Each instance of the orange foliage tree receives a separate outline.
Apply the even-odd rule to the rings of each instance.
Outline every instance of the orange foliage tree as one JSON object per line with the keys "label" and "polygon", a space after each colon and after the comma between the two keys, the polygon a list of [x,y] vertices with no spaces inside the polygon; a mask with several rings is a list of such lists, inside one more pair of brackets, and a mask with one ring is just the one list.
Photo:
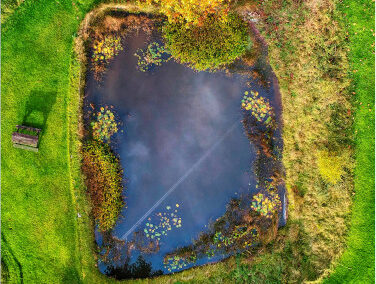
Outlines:
{"label": "orange foliage tree", "polygon": [[167,16],[170,23],[175,22],[184,22],[188,25],[202,25],[205,18],[209,15],[213,15],[217,16],[219,20],[226,21],[227,14],[229,10],[229,4],[230,0],[147,0],[148,4],[155,3],[160,5],[161,12]]}

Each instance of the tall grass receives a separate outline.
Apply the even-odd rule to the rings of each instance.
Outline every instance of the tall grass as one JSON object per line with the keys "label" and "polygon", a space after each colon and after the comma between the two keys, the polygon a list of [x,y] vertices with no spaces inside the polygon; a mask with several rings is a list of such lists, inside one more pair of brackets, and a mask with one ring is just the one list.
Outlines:
{"label": "tall grass", "polygon": [[[318,276],[324,277],[330,274],[334,264],[344,254],[331,281],[373,281],[374,248],[374,169],[373,165],[374,151],[373,141],[374,121],[373,99],[374,89],[374,71],[373,18],[374,8],[370,1],[356,2],[349,1],[342,4],[338,1],[325,0],[317,1],[278,1],[270,0],[262,3],[263,20],[258,24],[269,45],[269,56],[271,64],[279,80],[282,97],[284,129],[284,154],[283,159],[286,169],[286,184],[289,190],[290,218],[302,222],[305,233],[304,240],[309,243],[305,252]],[[320,173],[319,158],[322,151],[333,153],[341,159],[341,176],[338,182],[330,182]],[[302,266],[295,274],[307,275]],[[352,14],[351,22],[347,17]]]}
{"label": "tall grass", "polygon": [[[283,160],[286,170],[286,185],[289,192],[289,218],[302,221],[310,251],[308,255],[316,271],[320,274],[324,273],[332,261],[336,260],[346,247],[345,242],[348,231],[353,189],[353,144],[351,135],[351,125],[353,114],[349,90],[350,80],[347,75],[349,68],[345,38],[345,29],[338,21],[339,15],[335,1],[327,0],[302,2],[292,1],[271,1],[263,1],[261,6],[264,16],[259,26],[269,45],[269,56],[271,64],[279,80],[282,98],[284,127],[283,132],[284,149]],[[323,151],[332,151],[339,153],[344,171],[339,181],[333,185],[320,175],[318,155]],[[341,125],[334,129],[333,125]]]}
{"label": "tall grass", "polygon": [[355,113],[354,129],[355,133],[355,157],[356,165],[355,172],[354,203],[352,207],[351,225],[347,242],[347,248],[328,279],[325,279],[324,283],[336,283],[340,282],[353,283],[369,283],[374,282],[375,276],[375,185],[375,159],[374,137],[375,125],[374,101],[375,87],[375,42],[374,38],[375,32],[375,6],[374,2],[365,0],[359,1],[352,1],[344,0],[339,7],[342,16],[341,21],[345,24],[347,37],[349,41],[347,46],[349,54],[350,67],[349,76],[352,80],[352,84],[350,90],[353,95],[353,106]]}

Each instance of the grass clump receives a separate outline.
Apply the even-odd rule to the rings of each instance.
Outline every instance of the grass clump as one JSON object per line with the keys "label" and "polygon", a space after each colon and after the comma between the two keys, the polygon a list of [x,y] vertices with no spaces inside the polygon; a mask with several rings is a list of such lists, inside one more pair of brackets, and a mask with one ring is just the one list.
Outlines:
{"label": "grass clump", "polygon": [[285,228],[279,230],[276,240],[263,248],[263,252],[251,259],[241,258],[237,259],[236,267],[229,274],[235,283],[258,283],[262,284],[267,283],[304,283],[304,281],[316,279],[317,273],[312,265],[312,261],[308,254],[310,250],[309,245],[304,227],[301,222],[293,221],[289,221]]}
{"label": "grass clump", "polygon": [[114,226],[124,204],[122,196],[123,187],[122,178],[122,172],[118,159],[111,150],[108,144],[96,141],[91,141],[83,148],[83,160],[82,167],[86,177],[87,188],[92,204],[92,212],[100,231],[105,232],[111,230]]}
{"label": "grass clump", "polygon": [[11,16],[15,11],[24,1],[25,0],[3,0],[1,3],[1,23],[4,24],[9,16]]}
{"label": "grass clump", "polygon": [[342,174],[344,174],[341,157],[338,156],[328,151],[323,150],[325,151],[319,151],[318,154],[318,165],[320,174],[325,181],[330,183],[332,184],[336,184],[341,178]]}
{"label": "grass clump", "polygon": [[170,51],[172,56],[183,64],[187,64],[192,68],[198,71],[217,69],[227,64],[231,63],[245,52],[249,42],[248,30],[246,25],[237,15],[230,14],[226,22],[218,21],[217,17],[211,16],[206,17],[202,25],[187,27],[183,22],[178,22],[166,23],[163,28],[163,32],[167,47]]}

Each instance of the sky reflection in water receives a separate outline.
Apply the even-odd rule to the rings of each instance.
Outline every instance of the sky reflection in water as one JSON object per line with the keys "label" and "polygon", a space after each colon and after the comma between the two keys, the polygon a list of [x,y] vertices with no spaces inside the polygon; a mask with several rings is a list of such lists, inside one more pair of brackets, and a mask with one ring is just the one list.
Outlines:
{"label": "sky reflection in water", "polygon": [[[209,151],[207,155],[154,211],[136,229],[143,231],[146,227],[146,223],[154,221],[158,212],[175,212],[181,219],[181,227],[171,229],[166,236],[161,236],[159,252],[151,255],[145,255],[145,259],[152,262],[153,269],[161,269],[167,272],[163,267],[163,256],[181,246],[189,245],[208,224],[223,214],[230,199],[244,193],[254,192],[256,181],[252,171],[252,163],[255,158],[254,150],[243,131],[240,101],[245,90],[249,90],[246,85],[248,78],[240,75],[227,75],[220,73],[196,72],[171,60],[150,72],[144,73],[137,70],[137,59],[134,55],[135,51],[146,46],[145,37],[141,35],[127,38],[124,50],[114,60],[109,67],[102,83],[98,84],[89,73],[85,100],[99,106],[112,105],[123,124],[124,133],[117,134],[113,140],[115,151],[120,154],[121,162],[126,180],[127,189],[125,192],[127,207],[123,209],[121,217],[114,231],[115,235],[120,238],[183,176]],[[273,93],[272,89],[267,90],[256,85],[251,88],[268,97]],[[132,261],[138,256],[136,251],[132,256]],[[209,260],[205,259],[196,264],[203,264]],[[214,144],[222,138],[221,142],[213,148]],[[221,256],[213,259],[218,260]]]}

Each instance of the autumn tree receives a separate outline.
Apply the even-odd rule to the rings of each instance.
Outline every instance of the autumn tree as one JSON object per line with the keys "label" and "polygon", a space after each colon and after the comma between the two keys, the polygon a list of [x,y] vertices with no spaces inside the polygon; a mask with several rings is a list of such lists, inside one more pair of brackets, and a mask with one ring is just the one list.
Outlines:
{"label": "autumn tree", "polygon": [[161,12],[166,15],[168,20],[164,25],[163,32],[167,46],[173,57],[180,62],[188,65],[192,68],[199,71],[219,69],[227,64],[231,63],[242,55],[250,44],[247,27],[245,23],[236,15],[229,12],[230,0],[143,0],[150,4],[158,4]]}
{"label": "autumn tree", "polygon": [[222,21],[226,21],[229,8],[229,4],[230,0],[146,0],[150,3],[157,3],[160,7],[162,13],[166,15],[170,23],[177,22],[184,22],[187,26],[194,25],[202,25],[204,20],[208,15],[215,16],[218,20]]}

